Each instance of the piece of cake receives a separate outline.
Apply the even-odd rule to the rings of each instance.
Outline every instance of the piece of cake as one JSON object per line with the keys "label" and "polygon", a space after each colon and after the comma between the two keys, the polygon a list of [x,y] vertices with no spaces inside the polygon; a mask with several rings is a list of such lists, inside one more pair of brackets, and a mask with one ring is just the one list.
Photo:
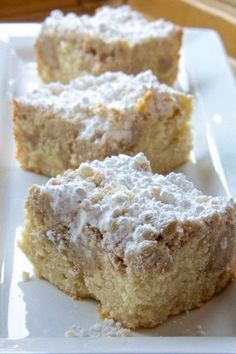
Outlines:
{"label": "piece of cake", "polygon": [[85,71],[96,75],[108,71],[122,71],[127,73],[134,74],[150,69],[157,75],[160,81],[171,84],[175,81],[178,69],[178,62],[182,36],[181,28],[163,20],[153,21],[148,20],[143,16],[126,5],[117,8],[105,7],[98,10],[94,16],[83,15],[79,17],[72,13],[65,15],[59,11],[54,11],[44,22],[40,33],[35,45],[35,52],[39,75],[44,82],[58,81],[67,83]]}
{"label": "piece of cake", "polygon": [[51,179],[43,186],[34,185],[30,190],[25,206],[26,216],[20,247],[31,261],[39,277],[46,279],[66,293],[75,298],[90,297],[99,300],[101,315],[117,320],[129,328],[150,327],[158,324],[165,320],[168,316],[198,307],[217,293],[235,276],[236,268],[235,203],[230,199],[222,197],[210,197],[202,194],[181,174],[172,173],[166,176],[151,173],[149,161],[140,153],[133,157],[120,155],[89,163],[82,163],[78,169],[66,171],[64,175]]}
{"label": "piece of cake", "polygon": [[80,163],[87,160],[100,159],[121,153],[132,154],[139,152],[144,152],[150,160],[154,171],[163,172],[169,171],[187,160],[191,149],[191,131],[189,122],[192,108],[192,101],[191,97],[159,83],[152,72],[148,71],[134,76],[121,73],[106,73],[99,76],[85,75],[73,81],[68,86],[57,83],[53,83],[43,86],[24,97],[15,99],[13,116],[14,122],[14,131],[17,148],[17,156],[23,168],[47,175],[53,176],[69,168],[77,168]]}

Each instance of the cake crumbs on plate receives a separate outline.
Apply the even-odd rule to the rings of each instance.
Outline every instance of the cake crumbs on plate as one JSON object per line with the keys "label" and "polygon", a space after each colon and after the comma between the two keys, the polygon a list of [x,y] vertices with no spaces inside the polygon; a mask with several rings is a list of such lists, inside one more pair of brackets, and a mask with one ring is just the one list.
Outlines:
{"label": "cake crumbs on plate", "polygon": [[206,332],[202,327],[200,324],[196,326],[196,327],[198,331],[199,335],[204,336],[206,336]]}
{"label": "cake crumbs on plate", "polygon": [[68,338],[77,337],[78,337],[76,329],[77,329],[77,326],[76,325],[72,325],[70,329],[66,331],[65,330],[64,336]]}
{"label": "cake crumbs on plate", "polygon": [[23,282],[27,282],[31,280],[32,280],[32,275],[27,271],[23,271],[22,274],[22,280]]}
{"label": "cake crumbs on plate", "polygon": [[97,322],[88,328],[82,328],[78,326],[73,325],[70,329],[65,332],[65,337],[81,337],[79,338],[88,337],[125,337],[130,336],[130,330],[122,327],[121,323],[117,322],[116,322],[112,319],[104,319],[106,320]]}

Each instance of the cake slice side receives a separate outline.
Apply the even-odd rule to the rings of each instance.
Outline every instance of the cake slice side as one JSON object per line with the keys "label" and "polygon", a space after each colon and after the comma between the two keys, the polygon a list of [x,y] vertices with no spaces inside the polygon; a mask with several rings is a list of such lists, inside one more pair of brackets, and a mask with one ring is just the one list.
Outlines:
{"label": "cake slice side", "polygon": [[86,72],[96,75],[109,71],[122,71],[132,75],[149,69],[153,71],[160,81],[171,85],[175,81],[178,69],[179,53],[182,41],[182,29],[169,22],[161,20],[155,21],[150,21],[140,14],[132,10],[127,5],[116,8],[104,7],[98,10],[94,16],[77,16],[73,14],[64,15],[58,11],[52,13],[44,22],[39,36],[35,44],[35,55],[38,66],[38,72],[44,82],[58,81],[66,83],[80,75],[81,73]]}
{"label": "cake slice side", "polygon": [[152,327],[162,322],[169,316],[200,306],[225,287],[230,280],[234,278],[236,270],[235,207],[233,200],[226,198],[204,196],[182,175],[173,173],[165,177],[151,174],[149,163],[141,153],[132,158],[124,155],[81,165],[78,170],[65,172],[64,176],[52,179],[44,186],[32,186],[26,204],[26,221],[19,245],[35,267],[38,275],[46,279],[74,298],[91,297],[100,301],[100,314],[113,318],[129,328]]}
{"label": "cake slice side", "polygon": [[95,77],[90,75],[86,75],[73,81],[68,85],[63,85],[56,83],[43,86],[23,97],[16,98],[13,103],[13,112],[14,132],[17,149],[17,157],[23,168],[47,175],[54,176],[70,168],[77,168],[80,163],[89,160],[100,159],[121,153],[133,155],[139,152],[144,152],[150,161],[154,172],[168,172],[187,160],[192,146],[192,139],[190,122],[192,109],[192,97],[179,92],[159,83],[152,72],[148,71],[135,76],[122,73],[108,73]]}

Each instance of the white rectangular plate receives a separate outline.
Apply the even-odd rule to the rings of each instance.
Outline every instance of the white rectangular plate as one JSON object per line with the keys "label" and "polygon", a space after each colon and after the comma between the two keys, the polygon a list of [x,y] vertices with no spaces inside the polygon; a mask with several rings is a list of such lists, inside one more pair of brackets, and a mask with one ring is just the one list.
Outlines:
{"label": "white rectangular plate", "polygon": [[[10,101],[12,96],[18,96],[40,84],[33,59],[32,45],[39,28],[37,24],[15,25],[0,24],[0,90],[0,219],[1,233],[0,262],[1,287],[0,308],[0,353],[22,352],[33,353],[180,353],[236,353],[236,284],[231,285],[219,295],[199,309],[171,318],[156,329],[131,332],[131,337],[117,338],[65,338],[64,334],[73,324],[86,329],[98,321],[96,301],[75,301],[62,293],[45,281],[34,279],[28,282],[22,281],[22,271],[31,271],[30,264],[16,246],[17,230],[23,222],[23,206],[27,193],[28,187],[35,183],[41,184],[47,181],[46,177],[21,170],[14,158],[14,144],[12,135],[11,112]],[[236,146],[234,130],[236,113],[236,90],[233,77],[228,66],[224,50],[217,34],[211,31],[187,29],[185,33],[183,51],[179,81],[179,86],[192,92],[195,97],[195,107],[193,117],[194,145],[192,160],[180,169],[206,194],[236,196],[236,168],[234,152]]]}

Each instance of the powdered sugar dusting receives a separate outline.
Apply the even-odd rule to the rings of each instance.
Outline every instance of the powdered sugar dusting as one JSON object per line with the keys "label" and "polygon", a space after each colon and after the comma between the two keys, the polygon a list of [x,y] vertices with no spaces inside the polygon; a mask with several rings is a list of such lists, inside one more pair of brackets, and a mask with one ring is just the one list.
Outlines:
{"label": "powdered sugar dusting", "polygon": [[122,41],[128,41],[131,45],[152,38],[164,37],[175,33],[176,27],[171,23],[161,19],[156,21],[149,21],[144,16],[137,12],[132,10],[127,4],[116,8],[114,8],[107,6],[98,10],[94,16],[90,16],[86,15],[78,16],[73,13],[70,13],[64,16],[62,12],[57,10],[52,12],[50,16],[44,21],[42,31],[50,35],[55,35],[58,33],[62,33],[67,37],[76,33],[81,34],[86,34],[89,36],[95,36],[107,42]]}
{"label": "powdered sugar dusting", "polygon": [[[157,248],[159,253],[157,240],[159,235],[165,233],[178,235],[180,240],[183,235],[183,226],[186,221],[200,224],[210,216],[225,212],[228,207],[233,205],[233,201],[226,198],[205,196],[199,191],[181,174],[172,173],[167,176],[152,174],[149,163],[143,154],[139,154],[133,157],[122,155],[107,158],[103,161],[96,161],[81,164],[78,170],[66,172],[64,176],[51,179],[42,189],[52,197],[51,207],[64,225],[65,222],[69,227],[69,235],[71,242],[82,243],[83,238],[86,237],[86,226],[98,229],[103,236],[102,244],[104,248],[113,252],[119,257],[124,258],[126,265],[133,261],[133,257],[143,253],[148,254]],[[171,260],[167,251],[163,261],[166,265]],[[153,259],[150,254],[147,260]]]}

